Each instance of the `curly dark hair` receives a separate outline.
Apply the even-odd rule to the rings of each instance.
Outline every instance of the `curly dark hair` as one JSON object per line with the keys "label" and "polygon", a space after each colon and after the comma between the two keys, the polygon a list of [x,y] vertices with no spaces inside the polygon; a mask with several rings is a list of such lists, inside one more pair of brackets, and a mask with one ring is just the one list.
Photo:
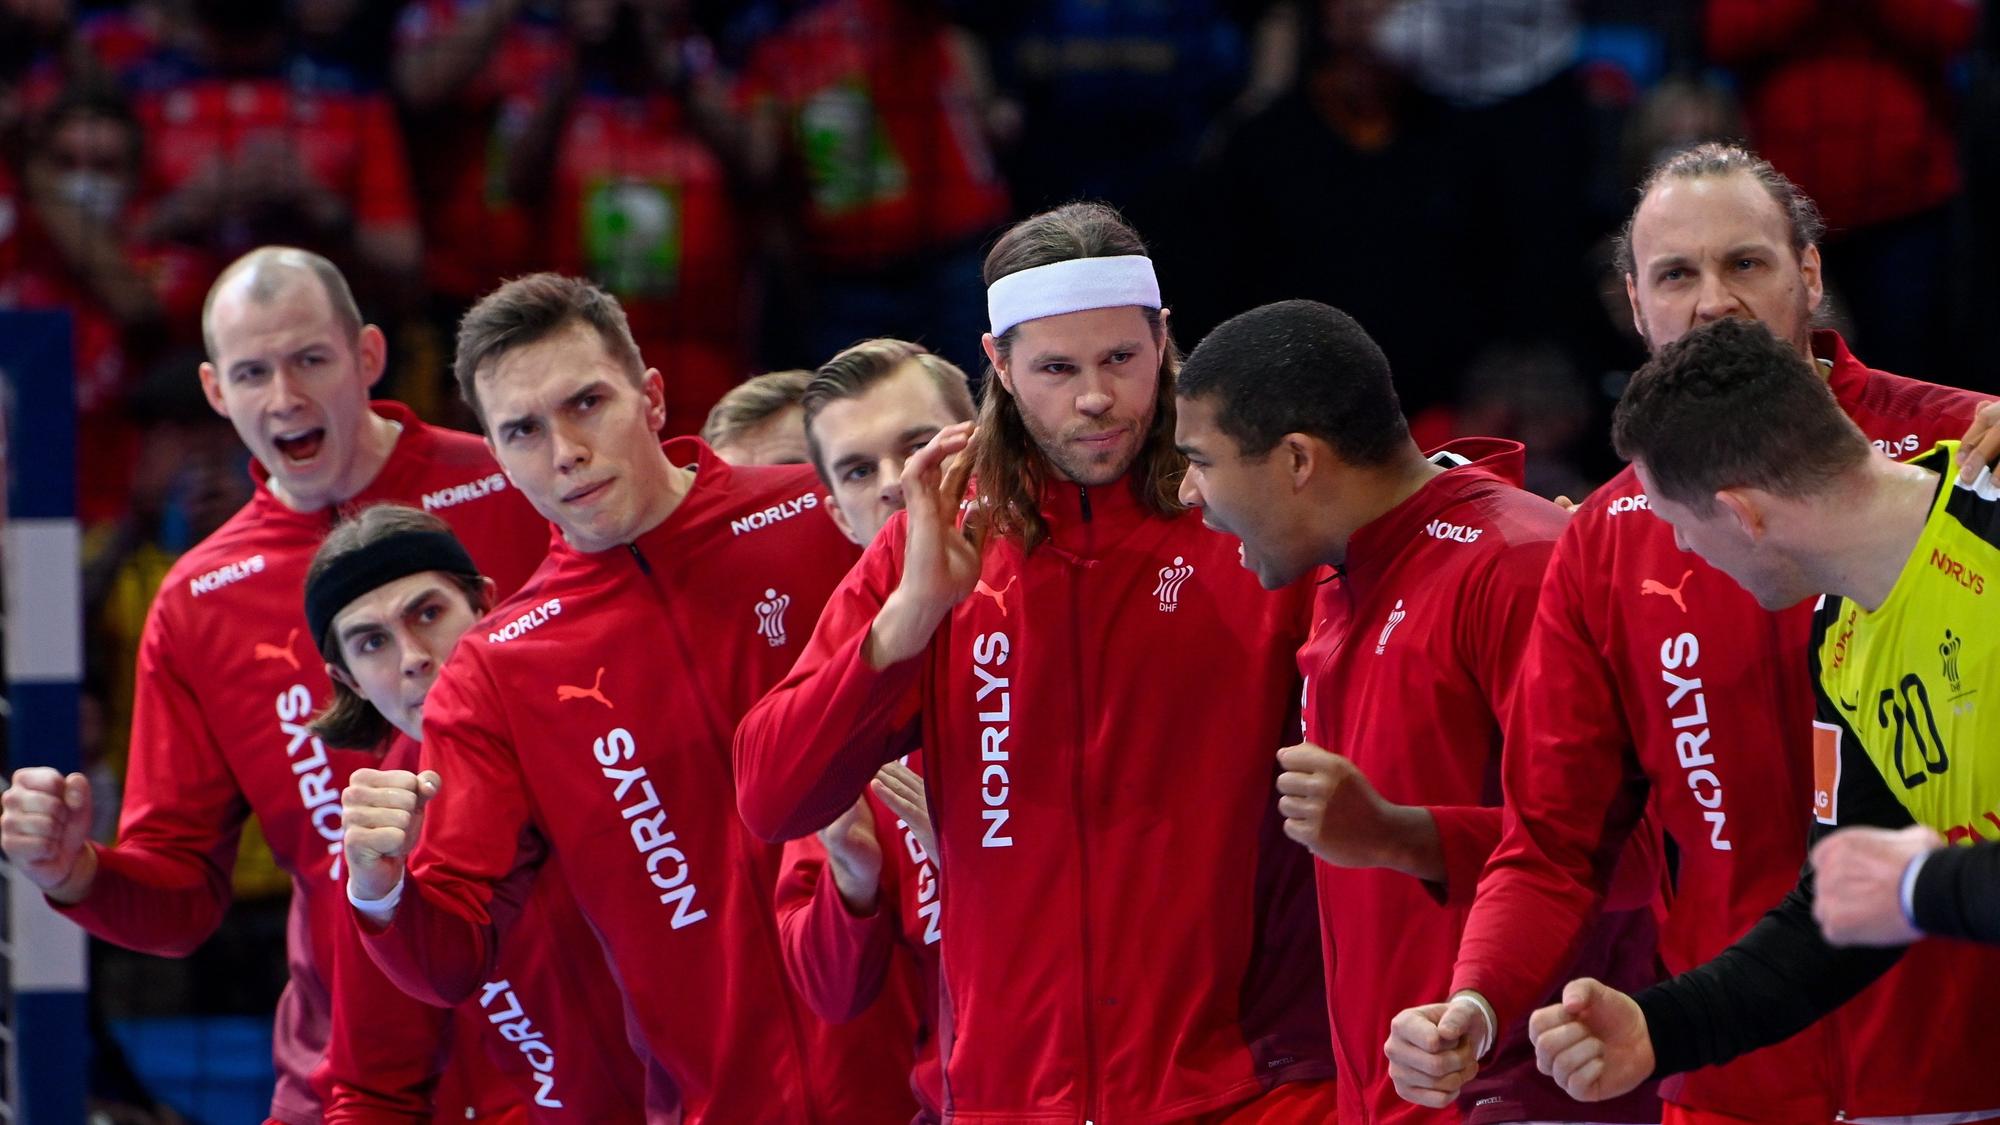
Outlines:
{"label": "curly dark hair", "polygon": [[1411,437],[1392,381],[1389,360],[1358,322],[1339,309],[1311,300],[1289,300],[1261,306],[1238,315],[1218,325],[1186,359],[1178,377],[1178,393],[1191,401],[1211,396],[1217,401],[1217,425],[1252,458],[1269,452],[1286,433],[1306,433],[1325,440],[1345,462],[1361,467],[1389,462]]}
{"label": "curly dark hair", "polygon": [[1613,415],[1613,442],[1620,456],[1645,463],[1654,491],[1705,516],[1713,510],[1715,493],[1726,488],[1753,487],[1793,498],[1812,494],[1872,454],[1868,440],[1843,412],[1814,362],[1774,335],[1760,322],[1731,318],[1698,327],[1665,348],[1634,375]]}

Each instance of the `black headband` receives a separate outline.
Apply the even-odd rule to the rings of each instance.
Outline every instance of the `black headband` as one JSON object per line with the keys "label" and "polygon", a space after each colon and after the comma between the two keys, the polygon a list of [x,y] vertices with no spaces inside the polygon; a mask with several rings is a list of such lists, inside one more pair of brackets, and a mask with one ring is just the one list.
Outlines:
{"label": "black headband", "polygon": [[481,574],[457,538],[447,531],[414,530],[397,533],[338,556],[307,584],[304,595],[306,615],[314,642],[323,644],[336,615],[359,597],[400,578],[435,570],[476,578]]}

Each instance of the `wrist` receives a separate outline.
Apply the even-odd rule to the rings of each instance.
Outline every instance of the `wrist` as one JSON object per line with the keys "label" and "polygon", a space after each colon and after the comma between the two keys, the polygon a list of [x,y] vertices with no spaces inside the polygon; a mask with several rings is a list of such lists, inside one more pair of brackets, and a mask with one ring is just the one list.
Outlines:
{"label": "wrist", "polygon": [[1497,1038],[1497,1015],[1491,1005],[1481,993],[1470,989],[1462,989],[1451,997],[1452,1002],[1466,1001],[1478,1010],[1478,1020],[1471,1034],[1475,1045],[1474,1060],[1483,1058],[1492,1048]]}
{"label": "wrist", "polygon": [[99,867],[96,843],[86,841],[71,869],[59,882],[44,889],[45,897],[60,905],[75,905],[87,898]]}
{"label": "wrist", "polygon": [[400,870],[394,883],[382,894],[369,896],[359,893],[360,884],[351,870],[346,890],[349,902],[367,921],[378,927],[385,927],[392,923],[405,887],[405,881]]}
{"label": "wrist", "polygon": [[886,598],[871,627],[864,653],[871,667],[880,670],[915,657],[923,651],[949,607],[940,610],[917,603],[899,587]]}
{"label": "wrist", "polygon": [[850,862],[829,852],[829,868],[841,903],[848,913],[858,917],[866,917],[874,914],[879,900],[879,869],[872,872],[860,870]]}
{"label": "wrist", "polygon": [[1380,800],[1376,817],[1378,830],[1372,834],[1375,849],[1374,866],[1386,868],[1421,879],[1440,878],[1442,873],[1430,871],[1425,857],[1435,850],[1425,845],[1436,838],[1435,824],[1428,810],[1419,806],[1406,806]]}
{"label": "wrist", "polygon": [[1906,864],[1899,881],[1898,902],[1902,918],[1911,931],[1922,935],[1923,931],[1916,918],[1916,888],[1923,866],[1933,852],[1926,850],[1912,857]]}
{"label": "wrist", "polygon": [[398,862],[381,859],[358,862],[351,853],[348,858],[347,890],[350,901],[358,906],[387,904],[392,906],[399,897],[405,874],[404,866]]}

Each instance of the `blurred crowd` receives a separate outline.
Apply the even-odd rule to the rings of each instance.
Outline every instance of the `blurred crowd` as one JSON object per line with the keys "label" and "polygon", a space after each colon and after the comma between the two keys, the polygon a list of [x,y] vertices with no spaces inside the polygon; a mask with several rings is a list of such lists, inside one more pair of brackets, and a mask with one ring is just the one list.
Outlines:
{"label": "blurred crowd", "polygon": [[[248,496],[245,456],[199,390],[201,300],[220,265],[263,242],[305,245],[338,261],[392,344],[383,392],[437,421],[469,423],[448,388],[454,323],[469,303],[503,278],[542,268],[592,276],[622,300],[646,360],[667,374],[670,432],[696,432],[720,396],[754,372],[815,366],[857,338],[900,335],[977,372],[985,307],[978,261],[999,228],[1042,207],[1084,197],[1116,204],[1151,243],[1182,347],[1231,314],[1276,298],[1312,297],[1351,312],[1385,348],[1422,443],[1475,432],[1527,441],[1530,489],[1580,496],[1616,468],[1600,436],[1626,371],[1641,359],[1614,247],[1638,174],[1663,152],[1708,137],[1744,138],[1823,205],[1832,316],[1870,363],[1915,377],[1995,390],[1978,359],[1996,222],[1990,34],[1973,0],[763,0],[0,0],[0,306],[72,314],[91,629],[85,753],[116,779],[136,636],[162,573]],[[244,887],[283,888],[250,865]]]}

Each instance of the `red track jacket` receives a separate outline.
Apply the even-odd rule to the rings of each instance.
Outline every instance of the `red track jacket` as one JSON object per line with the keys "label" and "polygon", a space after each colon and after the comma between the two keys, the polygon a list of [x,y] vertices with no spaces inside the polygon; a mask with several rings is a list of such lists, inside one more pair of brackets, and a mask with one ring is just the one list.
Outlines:
{"label": "red track jacket", "polygon": [[1272,792],[1276,749],[1292,738],[1296,676],[1289,664],[1304,631],[1308,586],[1268,595],[1239,564],[1234,539],[1208,531],[1192,511],[1165,519],[1147,513],[1123,481],[1095,489],[1054,483],[1043,500],[1052,538],[1028,557],[1011,538],[988,548],[978,591],[954,609],[922,658],[873,672],[860,655],[870,624],[902,573],[907,517],[894,517],[836,593],[795,670],[742,722],[735,745],[740,807],[751,828],[767,838],[797,837],[826,824],[854,799],[878,765],[920,744],[946,880],[941,957],[945,1119],[956,1122],[1165,1122],[1248,1101],[1279,1083],[1331,1075],[1306,853],[1283,838]]}
{"label": "red track jacket", "polygon": [[530,584],[462,640],[427,700],[422,761],[444,779],[429,807],[395,921],[363,936],[371,955],[405,991],[435,1004],[459,1004],[492,978],[498,935],[515,915],[528,871],[553,860],[542,876],[564,878],[600,940],[649,1060],[648,1120],[716,1125],[905,1120],[913,1113],[906,1068],[876,1046],[899,1032],[855,1022],[829,1032],[792,992],[785,978],[773,910],[780,849],[753,838],[734,813],[728,744],[736,720],[790,663],[856,552],[821,511],[818,484],[809,468],[731,468],[696,440],[668,442],[669,456],[699,466],[692,489],[669,519],[628,546],[584,555],[558,541]]}
{"label": "red track jacket", "polygon": [[400,404],[377,401],[371,409],[403,426],[393,454],[364,492],[338,510],[297,513],[272,496],[257,465],[258,489],[244,508],[174,565],[156,598],[141,638],[128,774],[118,844],[101,852],[98,876],[86,901],[60,910],[99,938],[156,955],[185,956],[214,932],[231,900],[230,874],[243,821],[254,811],[279,863],[294,879],[287,955],[291,981],[278,1005],[274,1051],[278,1077],[271,1113],[276,1120],[303,1125],[319,1120],[321,1107],[310,1081],[327,1041],[334,926],[347,926],[338,797],[352,769],[378,763],[377,753],[326,749],[303,725],[332,698],[315,638],[308,637],[301,596],[308,562],[337,518],[371,504],[391,501],[427,508],[450,523],[480,567],[506,593],[518,587],[547,551],[548,525],[507,482],[477,437],[427,426]]}
{"label": "red track jacket", "polygon": [[[1812,602],[1775,614],[1762,611],[1734,581],[1676,547],[1671,527],[1652,515],[1629,468],[1585,501],[1558,543],[1522,668],[1523,696],[1510,722],[1505,784],[1510,815],[1503,839],[1480,884],[1451,987],[1480,990],[1505,1022],[1524,1013],[1561,968],[1593,908],[1601,873],[1624,839],[1648,791],[1680,848],[1678,887],[1662,942],[1662,955],[1674,973],[1701,964],[1728,946],[1792,888],[1804,859],[1810,813],[1812,700],[1805,652]],[[1663,1095],[1682,1105],[1766,1121],[1804,1121],[2000,1107],[2000,1070],[1970,1058],[1927,1029],[1970,1027],[2000,1006],[2000,954],[1935,940],[1921,945],[1841,1012],[1787,1042],[1663,1083]],[[1867,369],[1832,332],[1819,332],[1813,350],[1831,363],[1830,386],[1843,408],[1880,449],[1900,459],[1964,433],[1980,397]]]}
{"label": "red track jacket", "polygon": [[936,1034],[938,1003],[938,945],[942,936],[942,885],[936,865],[908,826],[871,793],[866,795],[883,858],[878,902],[872,914],[858,917],[845,906],[827,869],[827,852],[815,834],[785,843],[776,907],[786,967],[793,984],[819,1016],[835,1023],[853,1019],[875,1006],[891,1006],[907,1014],[911,1090],[921,1104],[920,1122],[936,1122],[942,1106],[942,1073]]}
{"label": "red track jacket", "polygon": [[[387,1125],[431,1120],[432,1090],[446,1049],[460,1056],[481,1050],[491,1067],[477,1078],[511,1085],[525,1121],[543,1125],[631,1125],[643,1120],[643,1064],[629,1042],[622,1018],[622,1001],[594,937],[563,880],[536,879],[528,904],[502,944],[496,974],[454,1010],[433,1007],[403,993],[366,954],[357,925],[337,927],[330,1035],[326,1062],[316,1078],[326,1107],[325,1125]],[[416,771],[419,767],[420,745],[398,735],[378,768]],[[450,1107],[438,1097],[440,1122]]]}
{"label": "red track jacket", "polygon": [[[1344,570],[1318,588],[1312,638],[1298,657],[1306,685],[1306,739],[1349,756],[1388,801],[1428,807],[1437,826],[1448,873],[1443,885],[1422,883],[1398,872],[1315,864],[1344,1122],[1457,1121],[1461,1109],[1428,1110],[1404,1101],[1394,1090],[1380,1044],[1395,1013],[1443,994],[1478,877],[1500,836],[1500,719],[1516,694],[1518,664],[1549,554],[1568,517],[1553,505],[1520,490],[1523,448],[1512,442],[1476,438],[1455,442],[1444,451],[1453,467],[1352,537]],[[1502,1063],[1484,1070],[1460,1104],[1474,1118],[1501,1120],[1658,1120],[1658,1103],[1649,1090],[1627,1102],[1583,1109],[1537,1072],[1526,1039],[1518,1034],[1501,1043]],[[1618,946],[1621,958],[1596,957],[1594,976],[1612,967],[1634,988],[1657,980],[1651,914],[1642,910],[1610,914],[1595,944]]]}

